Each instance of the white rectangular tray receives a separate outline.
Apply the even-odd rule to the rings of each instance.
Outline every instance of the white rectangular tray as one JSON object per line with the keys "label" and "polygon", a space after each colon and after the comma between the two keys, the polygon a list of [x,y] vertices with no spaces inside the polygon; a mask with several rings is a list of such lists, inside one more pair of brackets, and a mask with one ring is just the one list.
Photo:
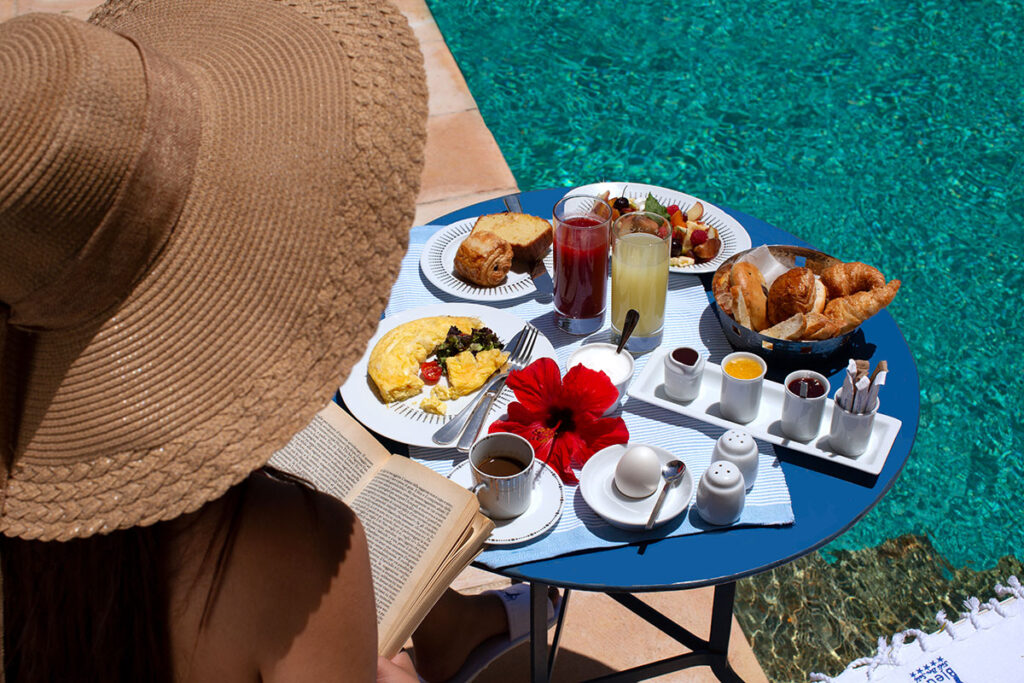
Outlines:
{"label": "white rectangular tray", "polygon": [[693,401],[685,403],[676,401],[668,397],[664,389],[664,357],[671,349],[662,349],[654,352],[641,373],[631,384],[628,394],[645,402],[728,429],[739,429],[757,438],[820,458],[827,461],[876,475],[880,472],[902,424],[900,420],[881,413],[877,413],[868,447],[864,453],[856,457],[843,456],[830,450],[828,436],[834,403],[831,399],[826,401],[821,430],[818,436],[806,443],[789,439],[781,431],[781,413],[785,388],[782,384],[765,379],[759,411],[755,419],[745,425],[722,417],[719,407],[722,372],[721,365],[706,363],[699,395]]}

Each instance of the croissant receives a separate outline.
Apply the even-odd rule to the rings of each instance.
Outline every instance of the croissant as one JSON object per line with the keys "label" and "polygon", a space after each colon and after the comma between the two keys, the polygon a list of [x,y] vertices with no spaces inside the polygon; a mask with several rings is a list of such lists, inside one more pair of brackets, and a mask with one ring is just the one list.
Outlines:
{"label": "croissant", "polygon": [[733,318],[733,305],[730,282],[731,266],[717,271],[713,279],[712,288],[715,299],[722,311]]}
{"label": "croissant", "polygon": [[767,295],[767,319],[769,325],[775,325],[791,317],[796,313],[821,312],[825,305],[825,287],[817,279],[808,267],[792,268],[775,279]]}
{"label": "croissant", "polygon": [[730,272],[730,291],[733,306],[745,320],[737,317],[737,322],[751,329],[758,331],[768,326],[766,315],[765,281],[757,267],[750,263],[742,262],[733,266]]}
{"label": "croissant", "polygon": [[862,322],[875,314],[891,302],[899,289],[901,284],[899,280],[893,280],[886,284],[868,291],[859,291],[847,296],[830,300],[826,306],[824,315],[837,323],[840,327],[838,334],[843,334],[857,327]]}
{"label": "croissant", "polygon": [[879,270],[867,264],[859,262],[833,264],[821,273],[821,279],[827,291],[828,299],[836,299],[849,296],[857,292],[868,291],[885,286],[885,278]]}
{"label": "croissant", "polygon": [[474,232],[465,238],[457,250],[454,262],[454,269],[456,274],[480,286],[491,287],[498,285],[504,280],[512,264],[513,250],[509,242],[491,232]]}

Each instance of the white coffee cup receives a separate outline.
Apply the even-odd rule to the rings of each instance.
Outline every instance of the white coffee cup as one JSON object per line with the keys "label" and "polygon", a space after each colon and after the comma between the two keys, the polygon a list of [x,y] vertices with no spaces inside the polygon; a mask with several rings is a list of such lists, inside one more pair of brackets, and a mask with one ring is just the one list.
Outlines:
{"label": "white coffee cup", "polygon": [[833,409],[829,440],[830,448],[837,453],[848,456],[857,456],[863,453],[869,444],[874,422],[880,403],[877,397],[869,411],[861,414],[849,412],[841,407],[840,402],[841,388],[836,394]]}
{"label": "white coffee cup", "polygon": [[[820,430],[822,417],[830,388],[830,383],[822,374],[808,370],[797,370],[786,376],[784,383],[784,395],[781,419],[782,432],[789,438],[797,441],[806,442],[817,436]],[[811,378],[820,383],[824,389],[824,393],[816,397],[801,397],[790,389],[790,382],[805,378]]]}
{"label": "white coffee cup", "polygon": [[[706,362],[706,357],[690,347],[680,347],[666,354],[664,358],[664,381],[665,393],[673,400],[685,402],[693,400],[699,395],[702,377]],[[685,363],[676,358],[676,351],[687,353],[691,356],[696,356],[696,361],[691,364]]]}
{"label": "white coffee cup", "polygon": [[606,374],[618,392],[618,398],[602,414],[606,416],[618,408],[626,394],[635,370],[635,364],[632,354],[626,349],[616,353],[617,345],[603,342],[596,342],[582,345],[571,354],[566,365],[567,370],[576,365],[581,365]]}
{"label": "white coffee cup", "polygon": [[[734,422],[744,424],[754,420],[757,416],[759,409],[763,386],[763,381],[767,368],[767,364],[760,356],[746,352],[735,352],[726,356],[722,361],[722,378],[720,398],[720,411],[725,418]],[[738,359],[749,359],[760,365],[760,373],[756,378],[742,379],[729,374],[726,369],[730,361]]]}
{"label": "white coffee cup", "polygon": [[533,469],[535,456],[533,448],[527,440],[516,434],[498,432],[487,435],[475,442],[470,449],[469,458],[474,484],[471,489],[477,496],[482,512],[493,519],[509,519],[519,516],[529,508],[533,487]]}

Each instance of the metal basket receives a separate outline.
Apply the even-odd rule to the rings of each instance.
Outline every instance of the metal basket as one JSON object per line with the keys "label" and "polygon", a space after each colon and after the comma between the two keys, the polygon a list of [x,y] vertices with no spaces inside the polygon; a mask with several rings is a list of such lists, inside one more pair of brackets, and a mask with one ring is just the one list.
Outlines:
{"label": "metal basket", "polygon": [[[736,349],[756,353],[769,362],[779,361],[788,365],[827,362],[848,345],[859,333],[859,327],[838,337],[823,340],[811,341],[781,340],[766,336],[741,325],[723,311],[716,298],[715,312],[729,342]],[[788,267],[807,267],[819,276],[827,267],[842,262],[822,252],[807,248],[788,245],[769,245],[768,249],[775,258]],[[716,279],[722,271],[728,269],[752,250],[747,250],[733,255],[718,268],[715,274]]]}

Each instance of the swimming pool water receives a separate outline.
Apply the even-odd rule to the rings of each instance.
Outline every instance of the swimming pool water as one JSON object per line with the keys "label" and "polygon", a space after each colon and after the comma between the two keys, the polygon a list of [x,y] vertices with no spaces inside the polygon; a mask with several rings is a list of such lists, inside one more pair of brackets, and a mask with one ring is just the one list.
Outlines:
{"label": "swimming pool water", "polygon": [[894,488],[864,519],[827,548],[831,550],[865,548],[905,533],[924,534],[954,566],[989,567],[1007,553],[1024,559],[1024,447],[1024,336],[1021,313],[1024,297],[1024,103],[1024,9],[1020,2],[951,3],[892,0],[877,2],[639,2],[427,0],[430,8],[522,190],[624,179],[668,186],[759,217],[840,258],[870,262],[903,286],[889,310],[899,324],[916,359],[921,385],[921,420],[914,451]]}

